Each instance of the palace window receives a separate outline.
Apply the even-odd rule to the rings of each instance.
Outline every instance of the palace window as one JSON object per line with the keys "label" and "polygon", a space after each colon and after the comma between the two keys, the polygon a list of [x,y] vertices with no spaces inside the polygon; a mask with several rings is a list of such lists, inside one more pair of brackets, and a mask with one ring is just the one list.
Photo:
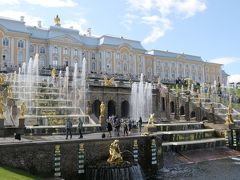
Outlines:
{"label": "palace window", "polygon": [[95,53],[92,53],[92,59],[95,60]]}
{"label": "palace window", "polygon": [[124,72],[127,72],[127,64],[125,62],[124,67]]}
{"label": "palace window", "polygon": [[40,48],[40,53],[43,54],[45,54],[45,48],[43,47]]}
{"label": "palace window", "polygon": [[58,54],[58,48],[56,47],[54,47],[54,53],[57,54]]}
{"label": "palace window", "polygon": [[17,55],[17,57],[18,63],[22,63],[23,61],[23,52],[19,52]]}
{"label": "palace window", "polygon": [[117,59],[120,59],[120,53],[117,53]]}
{"label": "palace window", "polygon": [[74,56],[78,56],[78,50],[76,48],[74,51]]}
{"label": "palace window", "polygon": [[64,55],[67,55],[68,53],[68,49],[66,48],[64,48]]}
{"label": "palace window", "polygon": [[5,61],[6,59],[6,55],[2,55],[2,61]]}
{"label": "palace window", "polygon": [[96,65],[95,62],[92,62],[92,67],[91,68],[94,73],[96,69]]}
{"label": "palace window", "polygon": [[3,46],[9,46],[9,39],[8,38],[4,38],[3,41]]}
{"label": "palace window", "polygon": [[102,69],[101,62],[99,62],[99,71],[103,70]]}
{"label": "palace window", "polygon": [[32,45],[30,45],[30,52],[33,53],[34,51],[34,46]]}
{"label": "palace window", "polygon": [[19,40],[18,43],[18,48],[24,48],[24,41],[23,40]]}

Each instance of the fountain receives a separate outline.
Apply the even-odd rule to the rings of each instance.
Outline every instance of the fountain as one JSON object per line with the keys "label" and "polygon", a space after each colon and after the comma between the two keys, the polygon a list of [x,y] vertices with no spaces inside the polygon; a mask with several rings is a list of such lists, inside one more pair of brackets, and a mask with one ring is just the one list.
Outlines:
{"label": "fountain", "polygon": [[131,117],[134,121],[138,121],[139,117],[142,117],[143,121],[147,123],[147,119],[150,113],[152,113],[152,84],[150,83],[144,82],[143,78],[143,74],[141,74],[140,81],[139,83],[135,82],[132,84],[131,95]]}
{"label": "fountain", "polygon": [[[86,88],[86,61],[84,57],[83,62],[81,79],[78,78],[77,62],[74,66],[73,80],[71,83],[69,68],[67,66],[63,78],[62,71],[59,72],[57,78],[57,70],[53,68],[51,71],[51,76],[39,76],[38,69],[38,55],[36,55],[34,59],[30,59],[28,63],[24,63],[17,73],[7,75],[10,87],[13,91],[12,96],[13,103],[11,103],[7,112],[10,115],[5,122],[8,125],[15,125],[16,127],[19,118],[17,115],[21,105],[24,101],[26,104],[25,124],[26,128],[34,129],[39,128],[46,129],[55,128],[59,129],[60,128],[64,129],[65,121],[66,117],[70,117],[73,123],[73,127],[77,127],[78,119],[79,117],[83,117],[85,121],[84,126],[90,126],[94,128],[100,126],[92,120],[90,116],[85,114]],[[16,117],[13,123],[11,123],[11,117]],[[15,103],[16,108],[12,110]],[[56,129],[51,132],[56,132]]]}

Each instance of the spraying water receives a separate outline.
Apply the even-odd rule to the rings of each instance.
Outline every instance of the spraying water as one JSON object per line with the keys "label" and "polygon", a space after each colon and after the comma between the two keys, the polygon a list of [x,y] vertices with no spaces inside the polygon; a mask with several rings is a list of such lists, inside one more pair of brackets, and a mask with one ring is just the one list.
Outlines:
{"label": "spraying water", "polygon": [[138,117],[142,117],[143,121],[147,121],[148,118],[150,113],[152,113],[152,84],[150,83],[144,83],[143,76],[143,74],[141,74],[140,81],[139,83],[134,82],[132,85],[131,94],[131,118],[135,121],[136,121],[140,118]]}

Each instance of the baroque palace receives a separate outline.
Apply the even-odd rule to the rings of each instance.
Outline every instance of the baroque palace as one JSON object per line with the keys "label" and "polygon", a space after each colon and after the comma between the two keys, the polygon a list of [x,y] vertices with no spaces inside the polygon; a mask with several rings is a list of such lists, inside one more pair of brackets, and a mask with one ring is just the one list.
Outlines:
{"label": "baroque palace", "polygon": [[[140,74],[144,74],[144,80],[150,82],[156,82],[161,79],[161,83],[175,83],[177,78],[189,78],[198,83],[209,83],[214,84],[217,80],[225,84],[227,80],[227,74],[222,71],[221,64],[212,63],[204,61],[201,57],[182,53],[176,53],[159,50],[147,50],[142,46],[140,41],[132,40],[121,37],[116,37],[108,35],[104,35],[99,37],[92,36],[90,29],[86,35],[81,35],[79,31],[72,28],[63,28],[60,23],[60,19],[58,16],[54,19],[55,25],[48,28],[43,28],[39,20],[37,27],[27,26],[24,21],[24,17],[21,17],[19,21],[4,18],[0,18],[0,38],[2,43],[0,43],[0,67],[1,72],[10,72],[17,71],[22,64],[32,58],[38,53],[39,57],[40,74],[50,76],[53,66],[57,71],[61,70],[64,72],[66,65],[72,74],[74,65],[77,61],[78,68],[81,72],[84,57],[86,60],[86,64],[88,80],[87,85],[88,89],[87,102],[87,113],[91,115],[93,119],[98,119],[100,112],[99,106],[103,101],[106,105],[106,116],[115,115],[121,117],[130,117],[131,89],[131,81],[139,81]],[[153,88],[152,95],[152,112],[158,116],[169,108],[168,100],[162,93],[159,97],[159,92],[157,88]],[[115,85],[108,87],[103,83],[105,77],[110,78],[115,77]]]}
{"label": "baroque palace", "polygon": [[179,77],[182,78],[188,77],[199,83],[208,82],[212,83],[219,78],[224,81],[226,81],[221,69],[221,64],[212,63],[203,61],[201,57],[182,53],[176,53],[159,50],[145,50],[140,41],[132,40],[121,37],[117,37],[106,35],[98,37],[91,36],[91,31],[86,35],[80,35],[79,31],[72,28],[65,28],[61,27],[60,20],[55,18],[55,25],[47,29],[42,27],[39,20],[38,27],[26,26],[22,16],[19,21],[4,18],[0,18],[0,38],[2,43],[0,43],[0,61],[1,67],[18,67],[25,61],[27,61],[37,53],[39,54],[39,63],[41,67],[56,67],[73,66],[76,61],[81,68],[83,56],[87,61],[87,69],[88,73],[131,76],[136,77],[143,73],[146,79],[150,81],[160,76],[162,80],[174,80]]}

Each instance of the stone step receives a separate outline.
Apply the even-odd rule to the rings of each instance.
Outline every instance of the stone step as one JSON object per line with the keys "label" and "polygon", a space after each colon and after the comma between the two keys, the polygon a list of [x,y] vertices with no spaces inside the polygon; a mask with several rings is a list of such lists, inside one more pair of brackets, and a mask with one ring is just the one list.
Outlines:
{"label": "stone step", "polygon": [[203,127],[203,122],[177,122],[175,123],[161,123],[155,124],[157,128],[158,131],[179,131],[183,130],[196,129],[202,129]]}
{"label": "stone step", "polygon": [[186,141],[170,142],[164,142],[163,141],[162,146],[178,146],[183,145],[198,144],[211,143],[220,141],[224,141],[225,143],[226,139],[224,138],[209,138],[207,139],[196,140],[190,141]]}
{"label": "stone step", "polygon": [[194,129],[192,130],[188,130],[174,131],[169,131],[157,132],[157,134],[165,134],[163,135],[168,134],[185,134],[200,133],[209,132],[213,132],[216,130],[212,129]]}

